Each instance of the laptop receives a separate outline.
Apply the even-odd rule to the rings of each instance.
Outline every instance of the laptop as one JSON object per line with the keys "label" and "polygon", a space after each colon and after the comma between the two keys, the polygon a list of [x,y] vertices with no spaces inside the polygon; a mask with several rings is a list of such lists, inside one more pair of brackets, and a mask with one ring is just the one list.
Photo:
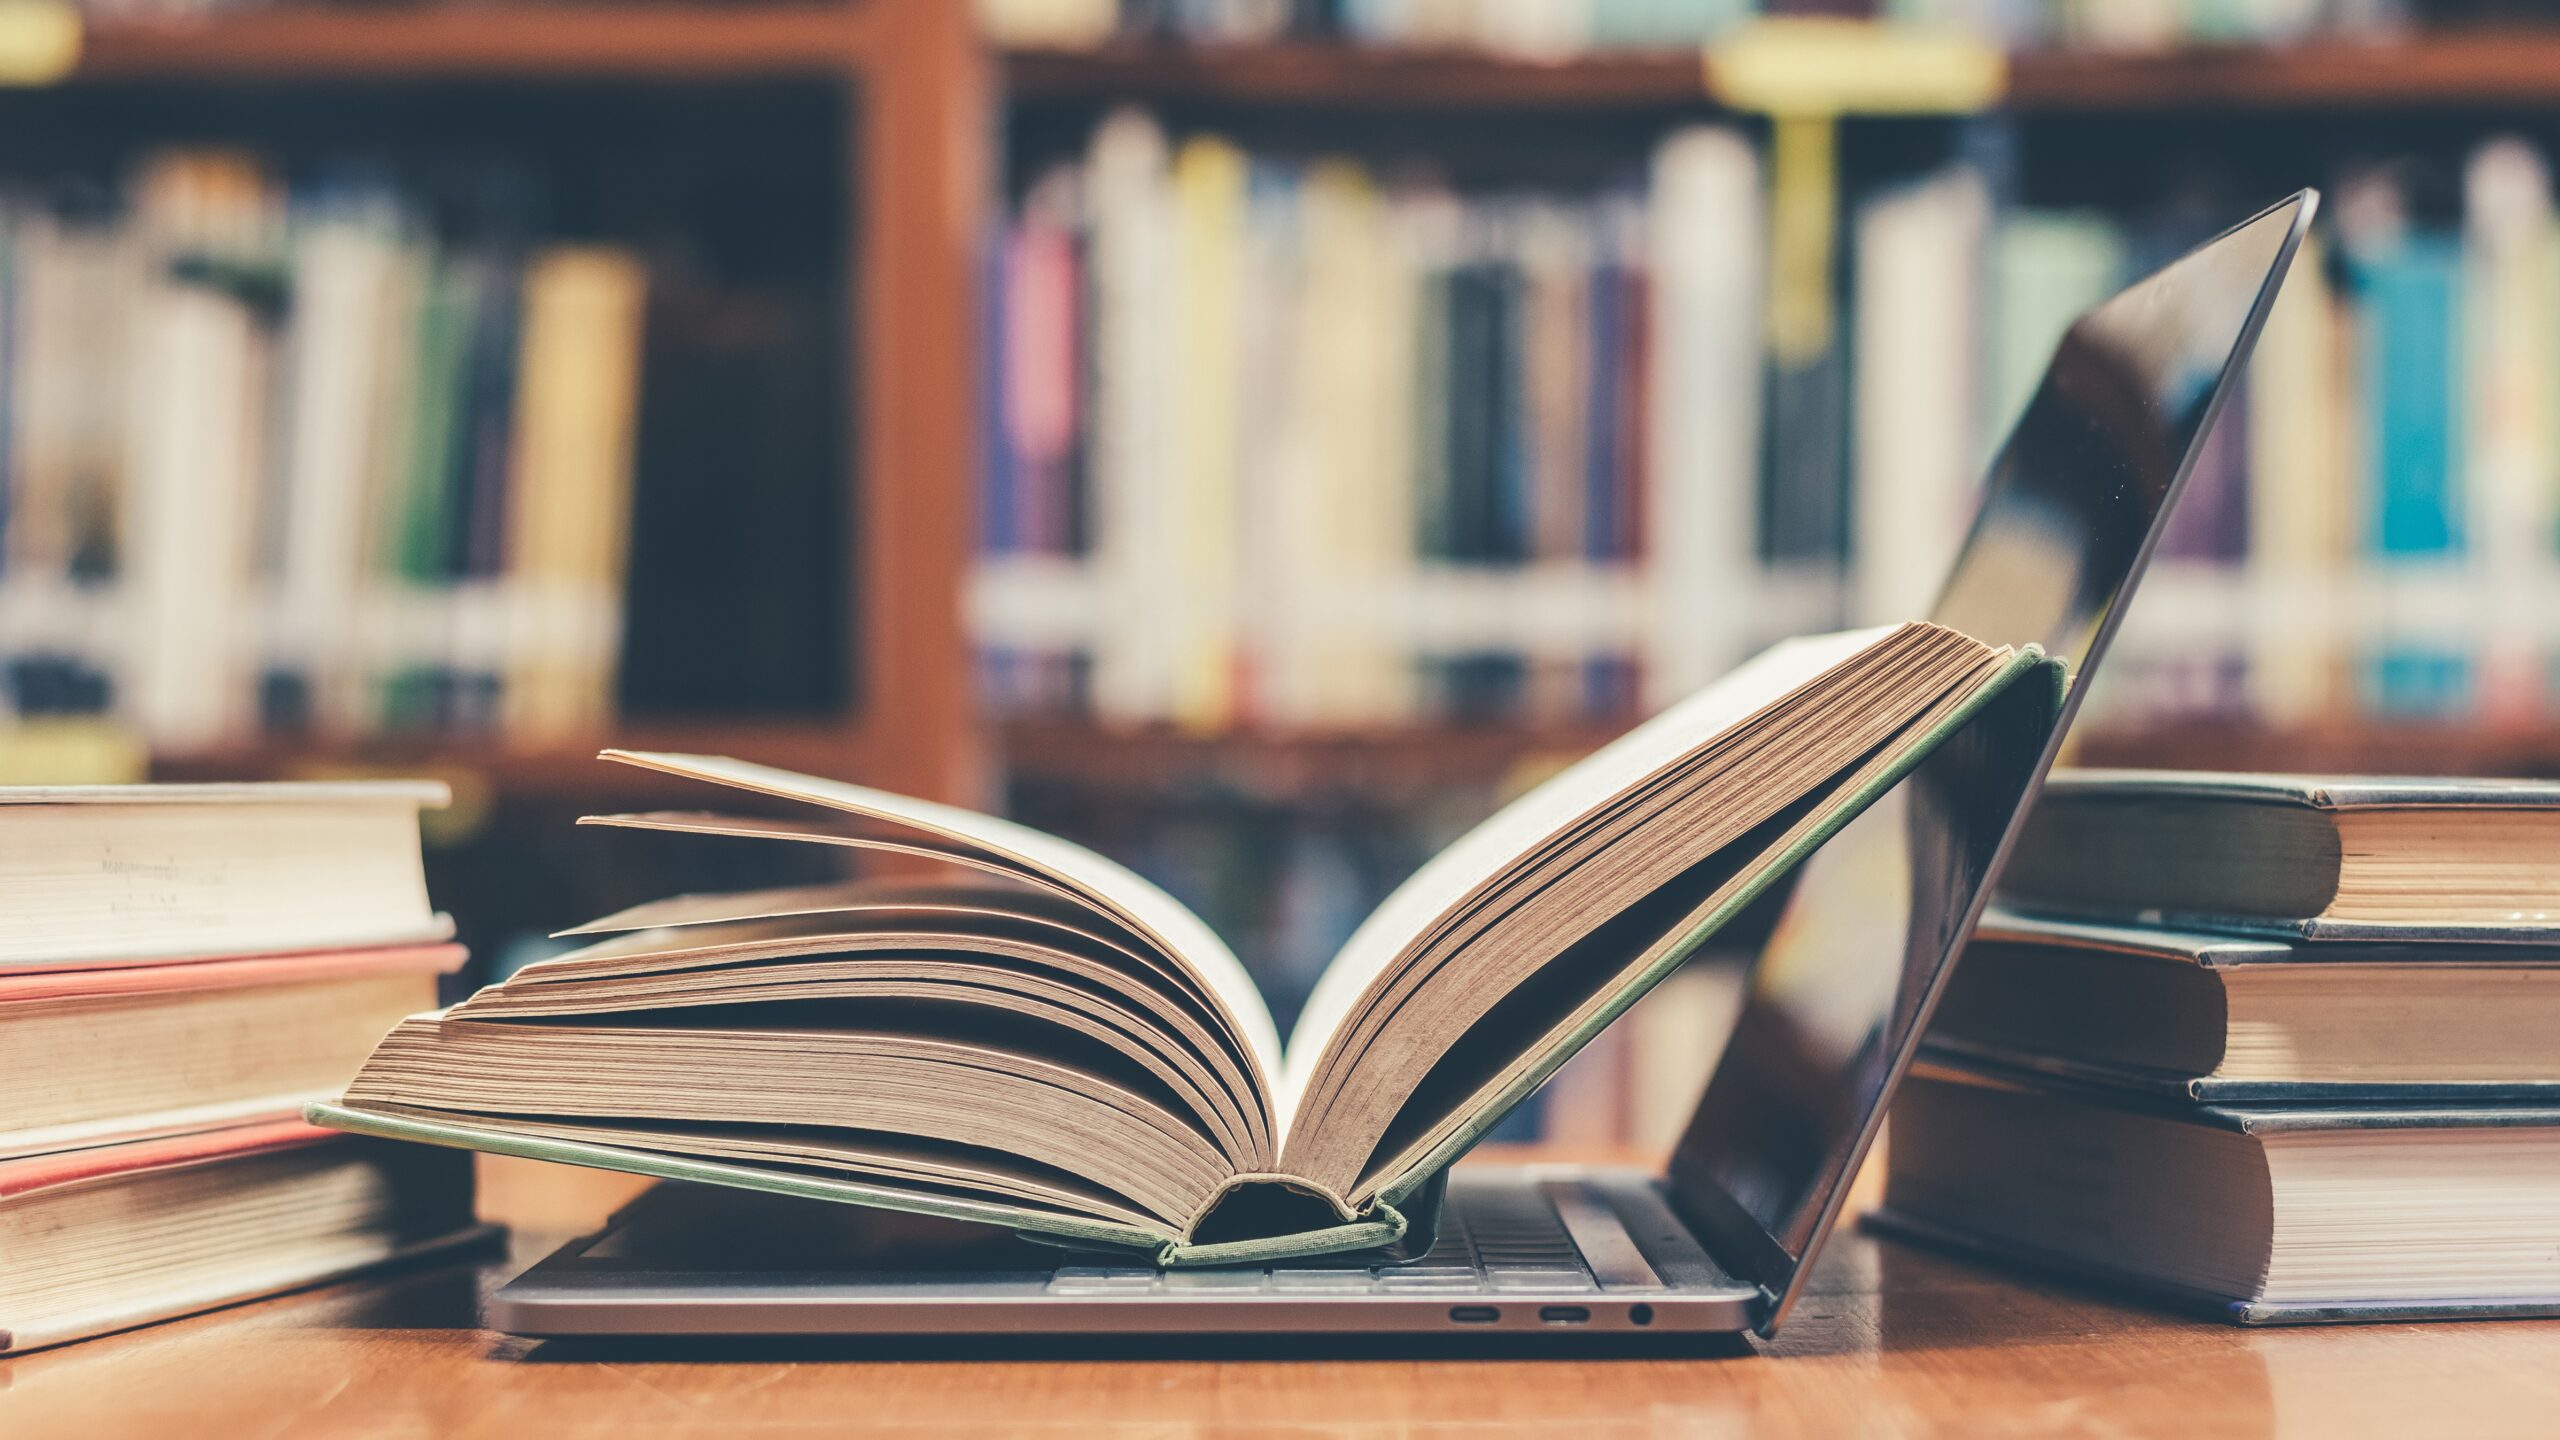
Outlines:
{"label": "laptop", "polygon": [[1259,1266],[1169,1272],[957,1222],[710,1187],[663,1184],[494,1293],[487,1308],[492,1328],[526,1337],[902,1336],[1774,1334],[1799,1296],[1947,977],[2155,544],[2163,521],[2251,347],[2318,202],[2305,190],[2211,240],[2075,320],[1991,470],[1976,519],[1929,618],[1993,643],[2040,645],[2068,663],[2064,691],[2014,686],[1810,861],[1753,973],[1734,1031],[1663,1174],[1565,1167],[1460,1168],[1447,1177],[1440,1224],[1424,1252],[1337,1255]]}

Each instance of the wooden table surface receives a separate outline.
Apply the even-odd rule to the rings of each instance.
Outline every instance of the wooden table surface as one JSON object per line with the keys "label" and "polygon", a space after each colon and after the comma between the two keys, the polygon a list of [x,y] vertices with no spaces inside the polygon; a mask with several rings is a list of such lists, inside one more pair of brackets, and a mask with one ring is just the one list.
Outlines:
{"label": "wooden table surface", "polygon": [[476,1328],[479,1295],[551,1243],[525,1234],[509,1258],[414,1269],[0,1362],[0,1435],[12,1440],[457,1436],[568,1440],[838,1433],[1197,1437],[1720,1437],[1744,1435],[2470,1436],[2560,1434],[2560,1321],[2243,1332],[2007,1277],[1899,1245],[1844,1235],[1778,1342],[1642,1357],[1364,1358],[1341,1349],[1209,1353],[1138,1343],[1115,1355],[1012,1352],[965,1364],[948,1350],[851,1344],[615,1353],[508,1339]]}

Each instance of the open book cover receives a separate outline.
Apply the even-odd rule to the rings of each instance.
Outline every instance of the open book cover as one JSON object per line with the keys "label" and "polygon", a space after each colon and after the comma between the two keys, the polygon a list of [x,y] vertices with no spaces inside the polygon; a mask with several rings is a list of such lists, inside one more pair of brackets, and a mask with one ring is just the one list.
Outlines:
{"label": "open book cover", "polygon": [[1204,923],[1152,883],[1082,846],[988,815],[728,759],[607,751],[608,758],[806,807],[787,819],[690,812],[591,817],[590,824],[902,853],[942,862],[943,876],[655,901],[572,932],[601,938],[391,1032],[337,1102],[310,1109],[315,1122],[366,1133],[995,1223],[1070,1245],[1137,1247],[1165,1265],[1239,1263],[1420,1242],[1429,1230],[1444,1169],[1604,1026],[2007,686],[2058,662],[1914,623],[1786,642],[1523,795],[1426,864],[1359,926],[1321,978],[1286,1046],[1242,964]]}

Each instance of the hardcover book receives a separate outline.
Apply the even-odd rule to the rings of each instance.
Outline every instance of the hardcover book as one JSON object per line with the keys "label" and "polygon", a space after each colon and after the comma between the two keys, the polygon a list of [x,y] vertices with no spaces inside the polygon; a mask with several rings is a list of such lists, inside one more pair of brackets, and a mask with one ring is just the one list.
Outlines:
{"label": "hardcover book", "polygon": [[1286,1047],[1242,966],[1208,927],[1153,884],[1085,848],[991,816],[725,759],[609,751],[606,758],[799,805],[792,817],[670,813],[592,817],[590,824],[920,855],[959,877],[673,898],[580,927],[595,943],[535,965],[449,1010],[403,1021],[317,1121],[348,1130],[1001,1224],[1066,1244],[1141,1248],[1165,1265],[1246,1262],[1425,1241],[1446,1166],[1727,920],[2010,685],[2059,670],[2037,650],[1991,647],[1945,627],[1913,624],[1784,643],[1529,792],[1433,859],[1363,922],[1320,981]]}
{"label": "hardcover book", "polygon": [[0,971],[130,966],[176,960],[431,944],[450,938],[452,924],[428,904],[418,812],[448,803],[447,786],[431,782],[295,782],[262,784],[27,786],[0,789],[0,893],[21,898],[0,938]]}
{"label": "hardcover book", "polygon": [[2057,772],[2048,783],[2000,883],[2004,897],[2018,908],[2083,918],[2292,936],[2311,941],[2457,941],[2546,946],[2560,940],[2560,868],[2549,861],[2560,838],[2560,782],[2082,770]]}
{"label": "hardcover book", "polygon": [[2201,1105],[1983,1068],[1961,1069],[1924,1063],[1911,1072],[1893,1107],[1884,1208],[1869,1218],[1875,1226],[2008,1261],[2131,1286],[2248,1324],[2560,1314],[2560,1253],[2548,1239],[2560,1219],[2560,1108],[2514,1105]]}
{"label": "hardcover book", "polygon": [[457,945],[420,946],[19,972],[0,966],[0,1159],[297,1115],[303,1104],[335,1092],[390,1023],[436,1001],[438,979],[460,967],[465,952]]}
{"label": "hardcover book", "polygon": [[0,1357],[307,1286],[376,1266],[494,1237],[473,1218],[473,1170],[466,1157],[352,1139],[290,1119],[155,1140],[0,1162]]}
{"label": "hardcover book", "polygon": [[2560,944],[2548,948],[2434,943],[2337,944],[2059,921],[1994,910],[1979,926],[1933,1018],[1926,1043],[1941,1055],[2213,1101],[2471,1101],[2560,1097],[2560,1058],[2549,1038],[2560,1031]]}

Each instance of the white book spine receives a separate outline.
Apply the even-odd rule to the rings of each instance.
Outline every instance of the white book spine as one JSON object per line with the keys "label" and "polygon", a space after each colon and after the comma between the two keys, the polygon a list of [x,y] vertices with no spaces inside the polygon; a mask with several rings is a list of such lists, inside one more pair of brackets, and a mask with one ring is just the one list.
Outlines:
{"label": "white book spine", "polygon": [[360,584],[366,560],[366,529],[384,324],[393,243],[376,224],[355,218],[326,217],[311,225],[297,241],[290,327],[286,337],[287,407],[284,429],[284,546],[278,577],[271,659],[307,677],[316,696],[335,693],[350,682]]}
{"label": "white book spine", "polygon": [[1653,354],[1650,376],[1646,575],[1654,627],[1643,656],[1645,703],[1653,709],[1696,690],[1740,660],[1748,643],[1750,599],[1756,577],[1757,484],[1761,405],[1760,301],[1764,226],[1759,160],[1748,139],[1732,129],[1694,126],[1666,138],[1653,157],[1649,237]]}
{"label": "white book spine", "polygon": [[1979,475],[1974,418],[1980,409],[1977,366],[1966,363],[1980,348],[1981,256],[1990,236],[1988,187],[1976,170],[1962,165],[1867,203],[1858,217],[1855,255],[1858,277],[1855,331],[1853,534],[1853,615],[1860,625],[1923,618],[1959,546]]}
{"label": "white book spine", "polygon": [[1158,124],[1139,111],[1120,111],[1099,127],[1090,154],[1095,367],[1093,402],[1094,562],[1104,584],[1092,682],[1094,709],[1107,722],[1162,719],[1174,692],[1182,605],[1182,526],[1175,506],[1174,410],[1179,364],[1172,286],[1175,243],[1166,140]]}
{"label": "white book spine", "polygon": [[2555,477],[2560,475],[2559,417],[2549,408],[2560,366],[2560,221],[2555,221],[2551,177],[2540,155],[2525,141],[2502,137],[2475,151],[2466,172],[2466,317],[2469,444],[2466,482],[2481,658],[2477,692],[2488,721],[2530,722],[2542,708],[2547,682],[2535,610],[2556,567]]}
{"label": "white book spine", "polygon": [[132,475],[127,582],[133,591],[125,684],[128,712],[154,746],[177,751],[206,748],[236,733],[247,718],[240,635],[234,624],[245,589],[253,482],[251,422],[257,339],[252,318],[240,303],[213,290],[162,276],[149,282],[140,312],[131,395]]}

